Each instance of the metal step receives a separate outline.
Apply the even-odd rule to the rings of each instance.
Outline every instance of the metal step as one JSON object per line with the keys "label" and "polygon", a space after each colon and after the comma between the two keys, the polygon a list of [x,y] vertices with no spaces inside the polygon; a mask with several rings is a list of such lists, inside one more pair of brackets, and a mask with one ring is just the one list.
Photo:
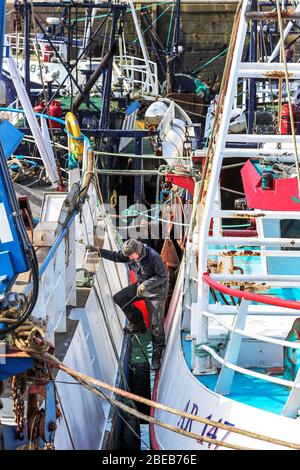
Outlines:
{"label": "metal step", "polygon": [[[279,144],[287,143],[292,144],[292,135],[285,135],[263,134],[228,134],[226,138],[226,142],[245,143],[251,144],[270,143],[281,143]],[[296,142],[300,145],[300,136],[296,136]],[[292,148],[287,151],[293,151]],[[300,70],[300,63],[299,68]]]}
{"label": "metal step", "polygon": [[300,219],[300,212],[294,211],[272,211],[268,210],[264,211],[258,210],[249,211],[249,210],[245,211],[235,210],[215,210],[212,215],[213,217],[220,218],[242,218],[246,219],[251,218],[278,219],[276,218],[285,219]]}
{"label": "metal step", "polygon": [[[267,79],[265,80],[274,79],[285,79],[285,71],[284,64],[278,62],[266,63],[260,62],[242,62],[237,72],[238,76],[244,78],[248,78]],[[299,79],[300,77],[300,68],[298,63],[288,63],[287,66],[288,73],[288,77],[290,80]]]}
{"label": "metal step", "polygon": [[[230,149],[223,149],[222,154],[223,158],[247,158],[245,159],[254,158],[264,158],[265,160],[278,162],[293,163],[295,162],[295,155],[292,149],[285,150],[283,149],[251,149],[235,148]],[[298,160],[300,160],[300,156],[298,154]]]}
{"label": "metal step", "polygon": [[[246,17],[247,21],[254,20],[270,20],[277,21],[278,19],[278,14],[276,10],[271,10],[273,11],[251,11],[246,14]],[[283,20],[295,20],[300,19],[300,13],[298,8],[293,11],[288,12],[286,11],[281,11],[281,15]]]}
{"label": "metal step", "polygon": [[255,238],[249,237],[207,237],[205,241],[206,245],[227,245],[232,246],[236,245],[243,246],[274,246],[291,247],[295,248],[296,247],[300,247],[300,239],[298,238],[293,239],[289,238],[271,238],[259,237]]}

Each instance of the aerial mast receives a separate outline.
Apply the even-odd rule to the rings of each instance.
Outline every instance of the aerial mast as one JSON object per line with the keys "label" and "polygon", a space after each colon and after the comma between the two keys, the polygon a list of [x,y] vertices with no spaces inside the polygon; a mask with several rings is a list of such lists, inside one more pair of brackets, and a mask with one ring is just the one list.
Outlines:
{"label": "aerial mast", "polygon": [[175,83],[176,63],[178,59],[179,51],[180,27],[181,0],[176,0],[175,16],[175,20],[171,50],[169,56],[167,60],[167,66],[169,78],[167,81],[167,94],[174,91]]}

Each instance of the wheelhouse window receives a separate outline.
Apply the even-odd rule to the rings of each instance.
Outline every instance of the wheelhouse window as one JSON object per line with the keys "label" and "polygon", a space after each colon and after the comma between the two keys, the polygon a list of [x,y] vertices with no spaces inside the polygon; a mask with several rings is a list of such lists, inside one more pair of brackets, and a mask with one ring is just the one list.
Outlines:
{"label": "wheelhouse window", "polygon": [[[280,236],[283,238],[300,238],[300,220],[290,219],[280,220]],[[299,251],[300,247],[282,247],[282,250],[290,250]]]}

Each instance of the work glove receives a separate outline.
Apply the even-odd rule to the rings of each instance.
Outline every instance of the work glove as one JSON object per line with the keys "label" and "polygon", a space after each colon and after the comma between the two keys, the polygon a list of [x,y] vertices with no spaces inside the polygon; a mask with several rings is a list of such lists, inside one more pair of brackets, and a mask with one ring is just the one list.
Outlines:
{"label": "work glove", "polygon": [[142,284],[140,284],[137,289],[137,295],[140,297],[142,297],[144,294],[146,290],[145,286]]}

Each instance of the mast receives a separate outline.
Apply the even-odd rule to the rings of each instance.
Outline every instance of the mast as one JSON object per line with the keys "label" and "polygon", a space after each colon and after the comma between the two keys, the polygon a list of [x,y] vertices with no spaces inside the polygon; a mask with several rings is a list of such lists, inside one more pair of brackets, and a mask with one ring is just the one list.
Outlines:
{"label": "mast", "polygon": [[5,16],[6,4],[6,0],[0,0],[0,47],[0,80],[2,76],[2,62],[4,54],[4,41],[5,21]]}
{"label": "mast", "polygon": [[26,91],[29,97],[30,97],[30,26],[31,8],[30,4],[25,0],[24,1],[24,56],[24,82]]}
{"label": "mast", "polygon": [[167,88],[172,92],[174,91],[175,81],[176,66],[176,62],[178,58],[179,50],[180,28],[180,22],[181,4],[181,0],[176,0],[175,19],[173,37],[171,49],[168,60],[167,59],[169,71],[169,85]]}
{"label": "mast", "polygon": [[155,85],[150,66],[148,53],[146,48],[138,20],[135,8],[133,2],[133,0],[128,0],[128,3],[130,7],[137,34],[142,52],[146,67],[147,72],[151,85],[152,89],[155,89]]}
{"label": "mast", "polygon": [[[253,128],[254,118],[254,114],[256,95],[256,82],[254,78],[250,78],[249,83],[249,87],[248,110],[248,132],[252,134]],[[253,20],[250,34],[249,57],[250,62],[257,62],[257,20]],[[255,12],[257,9],[257,0],[252,0],[252,8]]]}

